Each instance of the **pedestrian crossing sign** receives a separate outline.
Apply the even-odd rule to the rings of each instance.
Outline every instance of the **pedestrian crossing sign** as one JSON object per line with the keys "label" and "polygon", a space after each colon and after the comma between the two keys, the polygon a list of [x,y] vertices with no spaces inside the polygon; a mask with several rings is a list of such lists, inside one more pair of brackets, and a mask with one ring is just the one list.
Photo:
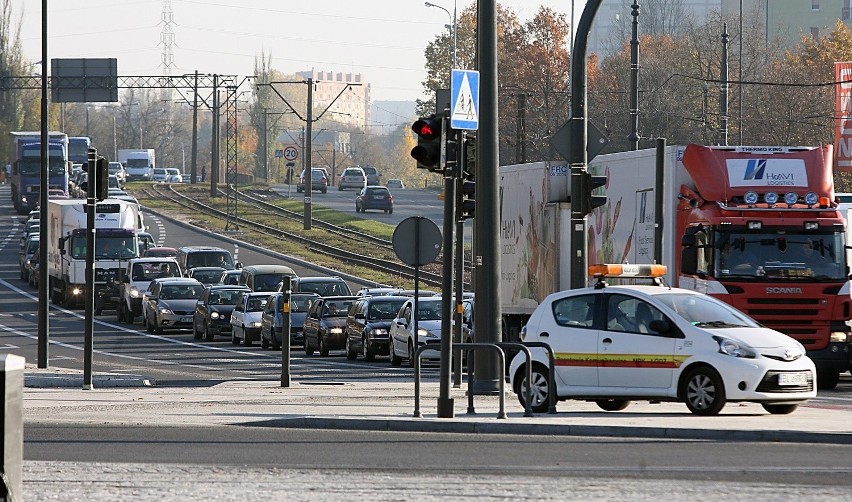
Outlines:
{"label": "pedestrian crossing sign", "polygon": [[454,129],[473,130],[478,130],[479,88],[479,71],[453,69],[451,76],[450,126]]}

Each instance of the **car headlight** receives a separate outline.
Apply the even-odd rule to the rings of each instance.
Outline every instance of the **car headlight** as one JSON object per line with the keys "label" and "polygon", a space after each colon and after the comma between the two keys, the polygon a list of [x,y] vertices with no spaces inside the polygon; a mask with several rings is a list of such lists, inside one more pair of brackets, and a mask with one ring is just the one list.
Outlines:
{"label": "car headlight", "polygon": [[163,307],[159,308],[159,310],[160,314],[170,315],[174,313],[169,309],[164,307]]}
{"label": "car headlight", "polygon": [[436,337],[440,336],[435,334],[427,330],[422,328],[418,328],[418,337],[438,338]]}
{"label": "car headlight", "polygon": [[255,321],[250,323],[250,326],[253,327],[258,328],[256,327],[261,327],[262,322]]}
{"label": "car headlight", "polygon": [[852,340],[852,335],[851,337],[849,333],[841,331],[831,331],[829,342],[835,342],[844,343],[848,341]]}
{"label": "car headlight", "polygon": [[212,312],[210,315],[211,319],[218,319],[220,316],[221,315],[217,312]]}
{"label": "car headlight", "polygon": [[342,334],[343,332],[342,328],[330,328],[329,331],[330,334]]}
{"label": "car headlight", "polygon": [[719,351],[720,353],[736,357],[749,358],[753,358],[757,356],[754,350],[738,341],[732,339],[719,336],[712,337],[716,340],[719,345]]}
{"label": "car headlight", "polygon": [[386,335],[388,334],[388,330],[383,328],[376,328],[369,330],[370,333],[376,335]]}
{"label": "car headlight", "polygon": [[140,294],[139,290],[135,287],[131,287],[130,292],[131,299],[132,298],[137,298],[141,295]]}

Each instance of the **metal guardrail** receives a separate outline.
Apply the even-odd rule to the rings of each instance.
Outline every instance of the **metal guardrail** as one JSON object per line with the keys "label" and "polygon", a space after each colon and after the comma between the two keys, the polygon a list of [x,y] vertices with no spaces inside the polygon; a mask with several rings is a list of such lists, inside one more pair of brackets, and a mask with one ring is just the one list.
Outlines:
{"label": "metal guardrail", "polygon": [[[423,416],[420,410],[420,387],[421,379],[420,370],[422,353],[427,350],[432,350],[440,353],[440,345],[435,343],[429,343],[418,347],[414,354],[415,400],[414,416],[419,418]],[[498,365],[501,370],[501,375],[505,375],[505,355],[503,351],[497,344],[491,343],[463,343],[454,345],[461,349],[473,350],[477,349],[484,350],[491,350],[497,353],[498,359]],[[498,419],[504,419],[508,417],[505,410],[505,378],[499,378],[499,410],[497,416]],[[468,372],[469,376],[468,381],[469,388],[468,397],[470,403],[474,396],[470,391],[470,387],[472,380],[469,368]],[[528,386],[527,402],[529,407],[529,388]],[[529,384],[531,378],[531,374],[527,380]],[[527,367],[531,369],[531,364]],[[524,416],[532,416],[530,410],[530,415]]]}

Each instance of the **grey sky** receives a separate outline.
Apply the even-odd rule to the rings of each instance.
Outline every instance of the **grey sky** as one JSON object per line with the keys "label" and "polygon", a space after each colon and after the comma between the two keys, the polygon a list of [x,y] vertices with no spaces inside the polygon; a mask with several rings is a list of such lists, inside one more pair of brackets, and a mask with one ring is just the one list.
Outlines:
{"label": "grey sky", "polygon": [[[286,73],[313,69],[325,71],[361,73],[372,86],[374,100],[414,100],[422,96],[421,82],[425,78],[423,50],[451,19],[446,13],[436,7],[425,7],[423,0],[317,0],[313,2],[286,0],[171,0],[174,74],[193,72],[252,75],[255,58],[263,52],[272,56],[272,67]],[[48,2],[48,53],[50,58],[118,58],[119,75],[163,75],[161,35],[165,0],[64,0]],[[41,2],[34,0],[12,0],[14,19],[23,18],[21,36],[26,57],[33,62],[41,59]],[[501,0],[502,4],[514,10],[522,21],[530,19],[542,4],[564,14],[570,21],[572,0]],[[453,0],[432,0],[436,3],[453,12]],[[585,1],[576,0],[575,19],[579,21]],[[474,0],[457,0],[458,11],[472,4]]]}

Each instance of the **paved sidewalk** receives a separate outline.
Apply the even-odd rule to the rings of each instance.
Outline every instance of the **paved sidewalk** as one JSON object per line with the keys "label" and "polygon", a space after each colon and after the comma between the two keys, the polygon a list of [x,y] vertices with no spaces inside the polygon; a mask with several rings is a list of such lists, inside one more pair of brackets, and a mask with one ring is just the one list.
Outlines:
{"label": "paved sidewalk", "polygon": [[191,425],[244,425],[275,427],[517,434],[743,440],[852,444],[852,412],[840,408],[806,404],[790,415],[771,415],[754,403],[729,403],[718,417],[693,416],[682,403],[660,403],[635,402],[622,412],[604,412],[592,403],[577,401],[559,402],[557,414],[538,414],[528,418],[513,394],[506,393],[505,404],[508,418],[498,419],[499,399],[495,396],[475,396],[475,414],[468,414],[466,386],[452,390],[456,415],[452,418],[438,418],[435,411],[439,389],[437,382],[425,382],[421,390],[420,417],[414,417],[414,386],[410,383],[373,382],[310,384],[295,382],[283,389],[278,381],[230,381],[205,387],[157,387],[142,377],[94,374],[92,390],[82,390],[82,374],[78,371],[53,368],[41,370],[29,365],[25,372],[24,423],[67,423]]}

